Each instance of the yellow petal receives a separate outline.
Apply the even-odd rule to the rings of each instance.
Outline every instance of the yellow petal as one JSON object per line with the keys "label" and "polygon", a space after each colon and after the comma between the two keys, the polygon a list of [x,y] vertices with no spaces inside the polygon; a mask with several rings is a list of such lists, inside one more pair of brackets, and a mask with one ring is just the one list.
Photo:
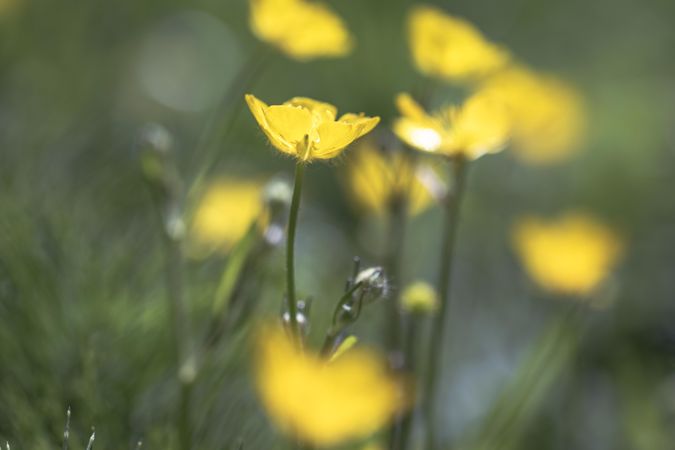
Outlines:
{"label": "yellow petal", "polygon": [[399,110],[402,115],[411,119],[421,121],[430,119],[429,115],[425,112],[423,108],[407,93],[400,93],[396,98],[396,104]]}
{"label": "yellow petal", "polygon": [[421,122],[404,117],[398,119],[394,122],[393,129],[394,133],[404,142],[410,146],[419,150],[430,152],[437,152],[440,148],[443,142],[443,137],[440,130],[431,126],[423,121]]}
{"label": "yellow petal", "polygon": [[409,19],[409,35],[411,50],[418,69],[425,74],[440,77],[450,81],[463,81],[483,77],[492,73],[504,66],[509,59],[508,52],[488,41],[477,28],[466,20],[446,14],[436,8],[427,6],[418,6],[412,10]]}
{"label": "yellow petal", "polygon": [[538,74],[522,67],[515,67],[500,73],[489,79],[484,88],[502,100],[508,107],[513,119],[513,146],[514,154],[525,162],[535,164],[550,164],[564,160],[578,150],[584,134],[585,124],[585,115],[584,106],[580,95],[573,87],[554,77]]}
{"label": "yellow petal", "polygon": [[295,97],[284,103],[289,105],[301,107],[308,109],[313,114],[317,114],[321,117],[333,121],[337,115],[337,109],[334,105],[305,97]]}
{"label": "yellow petal", "polygon": [[269,416],[281,429],[316,446],[331,446],[371,434],[386,424],[395,412],[405,406],[401,383],[388,374],[382,360],[372,353],[361,349],[352,349],[330,363],[309,352],[304,352],[297,348],[281,330],[271,329],[261,334],[256,371],[258,392]]}
{"label": "yellow petal", "polygon": [[475,159],[487,153],[494,153],[503,149],[510,136],[511,128],[511,119],[505,106],[502,102],[486,93],[480,91],[469,98],[462,107],[453,114],[451,128],[451,138],[447,142],[447,152],[461,151],[468,159]]}
{"label": "yellow petal", "polygon": [[343,56],[349,53],[353,46],[353,40],[342,19],[325,4],[296,0],[251,0],[251,25],[256,35],[261,39],[279,48],[289,56],[299,60],[307,60],[319,57],[332,57]]}
{"label": "yellow petal", "polygon": [[622,246],[619,238],[610,228],[583,214],[572,212],[550,221],[532,217],[521,219],[514,228],[513,235],[515,247],[528,274],[544,289],[560,293],[574,295],[586,295],[592,292],[607,276],[619,258]]}
{"label": "yellow petal", "polygon": [[297,150],[295,143],[290,142],[286,139],[275,129],[271,126],[268,120],[267,115],[270,109],[269,106],[251,94],[247,94],[245,97],[250,110],[258,123],[258,124],[273,145],[279,150],[285,153],[292,154],[296,154]]}
{"label": "yellow petal", "polygon": [[313,143],[312,156],[316,158],[323,159],[333,158],[343,151],[345,148],[355,140],[369,132],[376,126],[379,121],[379,117],[364,117],[353,114],[346,114],[337,121],[333,122],[325,122],[320,124],[317,129],[318,139]]}

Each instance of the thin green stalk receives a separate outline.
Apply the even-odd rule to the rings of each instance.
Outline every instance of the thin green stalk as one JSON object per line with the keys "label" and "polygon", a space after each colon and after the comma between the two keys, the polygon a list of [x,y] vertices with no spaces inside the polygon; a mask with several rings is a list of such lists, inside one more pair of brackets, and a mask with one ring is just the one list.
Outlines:
{"label": "thin green stalk", "polygon": [[452,265],[455,243],[455,238],[459,221],[459,211],[465,183],[467,163],[463,156],[457,156],[452,160],[453,187],[445,199],[442,252],[439,269],[438,288],[440,303],[440,308],[433,320],[429,350],[427,357],[427,369],[423,402],[423,406],[425,414],[427,449],[432,450],[438,448],[435,431],[434,416],[439,371],[441,366],[445,324],[448,320],[448,311]]}
{"label": "thin green stalk", "polygon": [[170,305],[175,350],[176,366],[177,373],[180,384],[180,399],[178,415],[178,429],[180,446],[182,450],[189,450],[191,446],[191,429],[189,416],[192,379],[191,370],[187,367],[191,349],[191,329],[184,299],[183,271],[184,259],[182,251],[182,239],[176,236],[172,236],[166,233],[165,237],[166,259],[166,280],[167,294]]}
{"label": "thin green stalk", "polygon": [[294,257],[294,249],[296,229],[301,196],[302,186],[304,176],[305,162],[298,160],[296,164],[294,188],[290,209],[287,233],[286,270],[287,291],[286,292],[290,326],[292,331],[296,336],[300,336],[300,332],[297,319],[297,308],[295,286]]}
{"label": "thin green stalk", "polygon": [[[403,246],[405,230],[406,214],[406,207],[404,199],[397,199],[391,204],[388,235],[387,240],[388,245],[385,265],[389,277],[394,283],[401,284],[401,259],[403,255]],[[395,293],[388,305],[388,319],[386,325],[386,338],[387,348],[391,354],[395,355],[401,352],[401,330],[402,326],[400,313],[398,309],[398,297]]]}

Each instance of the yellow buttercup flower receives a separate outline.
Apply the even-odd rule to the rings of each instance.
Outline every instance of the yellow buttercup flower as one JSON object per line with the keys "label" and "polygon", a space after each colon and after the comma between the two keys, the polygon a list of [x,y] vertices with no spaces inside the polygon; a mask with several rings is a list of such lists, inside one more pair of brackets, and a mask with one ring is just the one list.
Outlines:
{"label": "yellow buttercup flower", "polygon": [[461,154],[468,159],[475,159],[487,153],[494,153],[502,150],[510,135],[510,118],[505,107],[499,100],[485,92],[479,91],[469,98],[462,107],[445,107],[430,115],[407,94],[400,94],[397,98],[397,104],[402,117],[396,120],[393,128],[398,137],[407,144],[419,150],[453,156]]}
{"label": "yellow buttercup flower", "polygon": [[353,40],[342,19],[333,12],[327,5],[303,0],[250,0],[250,26],[258,38],[277,47],[289,56],[299,60],[307,60],[319,57],[336,57],[343,56],[349,53],[353,46]]}
{"label": "yellow buttercup flower", "polygon": [[515,155],[526,162],[537,164],[553,163],[561,160],[579,149],[583,134],[585,118],[583,103],[575,89],[562,81],[550,76],[539,75],[521,67],[515,67],[495,75],[486,82],[484,89],[504,102],[512,116],[513,132],[513,150]]}
{"label": "yellow buttercup flower", "polygon": [[272,144],[279,150],[307,162],[316,159],[329,159],[338,155],[350,144],[355,140],[371,131],[379,122],[379,117],[368,117],[351,113],[345,114],[336,120],[337,110],[335,106],[308,98],[296,97],[280,105],[269,106],[251,94],[246,94],[246,100],[255,119]]}
{"label": "yellow buttercup flower", "polygon": [[516,249],[529,275],[544,289],[564,294],[580,295],[589,294],[605,279],[619,258],[622,246],[619,238],[613,231],[589,217],[578,213],[568,213],[556,220],[546,221],[532,217],[524,218],[516,224],[513,234]]}
{"label": "yellow buttercup flower", "polygon": [[315,446],[330,446],[372,434],[387,423],[395,413],[405,405],[401,384],[387,372],[385,364],[374,353],[354,347],[330,362],[299,349],[281,329],[265,329],[259,340],[259,351],[256,370],[257,384],[261,400],[273,422],[283,430]]}
{"label": "yellow buttercup flower", "polygon": [[257,181],[233,178],[224,178],[213,182],[207,187],[195,210],[191,224],[190,233],[190,241],[200,248],[226,250],[243,237],[253,222],[259,218],[263,210],[263,203],[262,198],[263,184]]}
{"label": "yellow buttercup flower", "polygon": [[398,200],[405,200],[408,204],[408,214],[415,215],[421,213],[432,203],[435,188],[442,184],[433,167],[424,162],[414,161],[410,156],[398,151],[385,152],[377,148],[373,141],[364,139],[351,154],[347,168],[346,184],[351,195],[363,209],[382,215],[386,214],[393,203]]}
{"label": "yellow buttercup flower", "polygon": [[424,74],[445,79],[449,81],[463,81],[483,77],[503,67],[509,61],[509,55],[507,51],[487,40],[475,26],[465,20],[448,15],[436,8],[428,6],[418,6],[413,9],[409,16],[409,37],[412,54],[417,67]]}
{"label": "yellow buttercup flower", "polygon": [[429,312],[434,312],[438,308],[439,302],[438,296],[433,286],[426,282],[422,281],[418,281],[408,285],[401,294],[401,306],[404,311],[413,313],[418,312],[422,313]]}

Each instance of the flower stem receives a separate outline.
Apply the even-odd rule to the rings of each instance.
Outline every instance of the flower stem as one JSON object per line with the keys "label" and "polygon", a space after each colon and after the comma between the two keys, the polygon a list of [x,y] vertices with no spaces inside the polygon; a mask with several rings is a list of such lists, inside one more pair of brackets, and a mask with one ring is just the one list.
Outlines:
{"label": "flower stem", "polygon": [[287,233],[286,272],[286,278],[287,284],[286,297],[290,327],[294,335],[298,336],[300,335],[297,318],[297,308],[295,286],[294,257],[294,247],[297,221],[299,210],[302,186],[303,182],[305,165],[303,161],[296,162],[294,189],[290,209]]}
{"label": "flower stem", "polygon": [[439,447],[436,441],[434,418],[438,376],[441,365],[445,325],[447,321],[451,278],[452,264],[455,242],[455,238],[459,221],[459,211],[465,183],[467,163],[462,155],[454,157],[452,171],[454,184],[452,189],[445,198],[444,207],[443,243],[439,270],[438,287],[440,306],[432,324],[431,337],[427,359],[428,366],[426,376],[423,403],[426,431],[427,449],[433,450]]}
{"label": "flower stem", "polygon": [[192,345],[190,323],[184,299],[183,270],[183,255],[181,245],[183,240],[166,232],[165,237],[166,263],[166,285],[171,315],[171,327],[173,331],[174,339],[177,376],[180,384],[180,401],[178,409],[177,425],[181,450],[189,450],[191,446],[190,410],[192,383],[194,379],[193,369],[189,360]]}

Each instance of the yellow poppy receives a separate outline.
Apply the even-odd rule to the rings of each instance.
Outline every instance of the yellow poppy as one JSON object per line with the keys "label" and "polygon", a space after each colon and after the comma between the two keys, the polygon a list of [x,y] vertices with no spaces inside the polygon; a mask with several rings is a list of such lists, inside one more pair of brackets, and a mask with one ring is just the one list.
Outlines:
{"label": "yellow poppy", "polygon": [[263,209],[262,193],[263,189],[263,184],[257,181],[233,178],[223,178],[210,184],[196,206],[191,225],[190,234],[191,241],[199,248],[226,250],[243,237],[253,222],[260,217]]}
{"label": "yellow poppy", "polygon": [[488,75],[504,66],[509,61],[509,55],[507,51],[487,40],[475,26],[465,20],[448,15],[436,8],[428,6],[416,6],[409,15],[409,37],[412,54],[417,67],[424,74],[445,79],[449,81],[462,81],[474,79]]}
{"label": "yellow poppy", "polygon": [[583,295],[592,292],[607,276],[619,258],[622,246],[619,238],[613,231],[589,217],[578,213],[568,213],[558,219],[547,221],[531,217],[520,220],[514,228],[513,236],[516,249],[529,275],[544,289],[564,294]]}
{"label": "yellow poppy", "polygon": [[345,114],[336,120],[337,109],[332,105],[307,98],[296,97],[280,105],[269,106],[251,94],[246,94],[246,100],[253,115],[260,127],[275,147],[282,152],[289,154],[303,161],[309,162],[314,159],[329,159],[338,155],[350,144],[355,140],[371,131],[379,122],[379,117],[368,117],[351,113]]}
{"label": "yellow poppy", "polygon": [[422,281],[418,281],[408,285],[402,292],[400,301],[402,309],[407,312],[419,312],[423,313],[428,312],[434,312],[438,308],[439,302],[438,296],[434,288],[429,283]]}
{"label": "yellow poppy", "polygon": [[283,430],[315,446],[330,446],[372,434],[387,423],[405,404],[401,384],[387,372],[384,362],[371,352],[353,348],[333,360],[328,361],[298,348],[281,329],[265,329],[259,340],[256,374],[258,391],[263,404],[273,422]]}
{"label": "yellow poppy", "polygon": [[252,30],[257,37],[266,42],[277,47],[289,56],[299,60],[307,60],[319,57],[334,57],[343,56],[349,53],[353,46],[353,40],[342,19],[333,12],[327,5],[303,0],[250,0],[250,22]]}
{"label": "yellow poppy", "polygon": [[585,118],[583,103],[577,91],[566,83],[553,77],[536,74],[524,68],[514,67],[492,77],[484,84],[484,89],[503,102],[507,107],[512,117],[513,132],[512,137],[514,154],[526,162],[537,164],[553,163],[562,160],[579,149],[583,134]]}
{"label": "yellow poppy", "polygon": [[451,155],[463,154],[469,160],[475,159],[487,153],[494,153],[502,150],[510,135],[510,119],[505,106],[498,100],[485,92],[479,91],[469,98],[462,107],[445,107],[429,115],[407,94],[400,94],[397,99],[398,108],[402,116],[395,121],[393,129],[399,138],[411,147],[427,152]]}
{"label": "yellow poppy", "polygon": [[435,189],[440,189],[442,184],[434,168],[427,163],[415,161],[408,155],[396,151],[386,152],[378,149],[373,141],[364,139],[351,154],[347,168],[346,185],[351,195],[364,210],[383,215],[387,213],[392,203],[398,199],[408,201],[408,214],[415,215],[425,210],[432,202]]}

